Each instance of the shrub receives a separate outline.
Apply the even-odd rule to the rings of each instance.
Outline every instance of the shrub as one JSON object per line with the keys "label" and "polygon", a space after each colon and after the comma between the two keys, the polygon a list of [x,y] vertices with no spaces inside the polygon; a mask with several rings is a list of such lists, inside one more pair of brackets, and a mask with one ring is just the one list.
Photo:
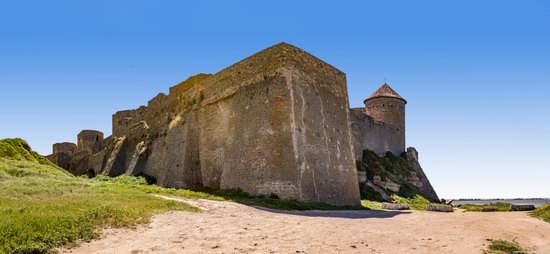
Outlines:
{"label": "shrub", "polygon": [[491,240],[491,243],[488,248],[489,248],[490,252],[487,253],[496,254],[527,254],[526,250],[522,248],[519,244],[516,243],[503,240]]}
{"label": "shrub", "polygon": [[543,220],[550,223],[550,203],[539,207],[530,213],[531,215],[535,217]]}
{"label": "shrub", "polygon": [[503,212],[507,212],[511,210],[511,204],[507,203],[497,202],[498,203],[493,203],[480,205],[472,204],[463,204],[458,207],[465,210],[465,211],[472,212],[487,212],[494,211]]}

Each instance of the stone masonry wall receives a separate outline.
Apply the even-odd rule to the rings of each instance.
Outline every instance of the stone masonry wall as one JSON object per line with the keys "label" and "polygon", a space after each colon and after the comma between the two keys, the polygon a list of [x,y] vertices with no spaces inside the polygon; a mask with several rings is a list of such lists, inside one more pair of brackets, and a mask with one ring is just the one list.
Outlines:
{"label": "stone masonry wall", "polygon": [[354,143],[356,158],[359,162],[361,159],[363,150],[369,150],[383,156],[388,151],[393,153],[395,155],[401,155],[404,151],[404,133],[398,128],[396,126],[375,121],[372,117],[366,114],[364,108],[355,108],[351,110],[351,121],[354,138]]}
{"label": "stone masonry wall", "polygon": [[359,198],[349,122],[345,76],[341,72],[296,48],[283,45],[278,48],[271,48],[244,60],[222,71],[203,83],[204,101],[200,111],[200,149],[201,167],[204,186],[216,188],[239,188],[253,194],[276,194],[283,198],[294,198],[304,201],[324,202],[336,204],[357,204]]}

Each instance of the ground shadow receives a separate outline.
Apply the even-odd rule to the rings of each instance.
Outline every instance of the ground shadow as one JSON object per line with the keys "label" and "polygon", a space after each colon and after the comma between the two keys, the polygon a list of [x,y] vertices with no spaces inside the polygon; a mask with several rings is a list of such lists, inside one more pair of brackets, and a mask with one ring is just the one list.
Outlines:
{"label": "ground shadow", "polygon": [[254,205],[247,205],[249,206],[267,212],[298,216],[313,217],[341,218],[352,219],[384,218],[389,218],[394,217],[399,215],[403,215],[410,214],[412,211],[398,211],[376,210],[300,210],[282,210],[270,208]]}
{"label": "ground shadow", "polygon": [[376,210],[371,210],[360,205],[356,206],[339,206],[322,203],[303,202],[291,199],[281,199],[275,195],[267,196],[253,196],[238,189],[223,190],[213,189],[202,189],[199,191],[216,196],[221,197],[225,200],[231,201],[257,209],[268,212],[299,216],[316,217],[324,217],[343,218],[354,219],[377,218],[387,218],[412,213],[409,211],[398,211]]}

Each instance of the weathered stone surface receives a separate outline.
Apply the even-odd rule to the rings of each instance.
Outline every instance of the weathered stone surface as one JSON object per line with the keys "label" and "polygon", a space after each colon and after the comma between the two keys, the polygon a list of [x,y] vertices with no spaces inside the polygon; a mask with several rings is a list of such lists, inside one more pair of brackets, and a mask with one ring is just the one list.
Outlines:
{"label": "weathered stone surface", "polygon": [[67,142],[63,142],[61,143],[57,143],[52,145],[53,154],[64,152],[70,154],[71,154],[77,151],[77,145],[73,143]]}
{"label": "weathered stone surface", "polygon": [[381,176],[377,175],[376,174],[373,178],[373,183],[376,185],[381,187],[385,189],[391,190],[391,191],[396,193],[399,192],[401,185],[389,179],[383,180],[382,180]]}
{"label": "weathered stone surface", "polygon": [[[109,176],[116,176],[121,174],[126,171],[125,164],[125,157],[124,150],[125,152],[124,145],[128,143],[126,143],[126,137],[121,137],[113,140],[107,148],[106,153],[106,160],[104,166],[105,167],[101,170],[102,174]],[[96,168],[94,171],[98,171]]]}
{"label": "weathered stone surface", "polygon": [[408,210],[410,209],[409,206],[405,205],[406,204],[389,203],[382,203],[382,208],[386,210]]}
{"label": "weathered stone surface", "polygon": [[89,164],[89,160],[92,154],[91,150],[85,149],[83,150],[77,151],[77,152],[71,155],[70,160],[69,167],[68,171],[75,175],[80,175],[89,174],[90,170]]}
{"label": "weathered stone surface", "polygon": [[77,145],[77,150],[80,151],[87,149],[94,153],[99,152],[97,151],[101,150],[102,142],[104,138],[103,133],[98,131],[92,130],[83,130],[78,134],[77,139],[78,140]]}
{"label": "weathered stone surface", "polygon": [[441,205],[433,204],[429,204],[427,207],[427,211],[445,212],[453,212],[453,207],[448,205]]}
{"label": "weathered stone surface", "polygon": [[[298,49],[281,44],[279,48],[272,48],[239,63],[215,75],[204,82],[205,105],[200,109],[201,132],[200,151],[201,167],[204,186],[216,188],[239,188],[253,194],[276,194],[282,198],[293,198],[304,201],[323,202],[335,204],[358,204],[359,196],[350,129],[345,79],[342,73]],[[239,76],[234,76],[238,66],[244,67]],[[264,59],[273,59],[273,62],[265,62]],[[242,81],[233,82],[234,78]]]}
{"label": "weathered stone surface", "polygon": [[533,205],[511,205],[511,209],[509,210],[514,211],[530,211],[535,210],[535,206]]}

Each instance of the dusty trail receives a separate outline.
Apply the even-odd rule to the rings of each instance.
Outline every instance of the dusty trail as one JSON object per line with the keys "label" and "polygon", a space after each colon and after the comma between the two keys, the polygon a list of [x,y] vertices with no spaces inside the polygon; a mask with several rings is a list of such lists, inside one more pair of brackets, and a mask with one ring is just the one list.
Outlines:
{"label": "dusty trail", "polygon": [[155,216],[150,224],[136,229],[105,229],[103,239],[83,244],[76,249],[62,250],[63,253],[462,253],[481,253],[487,244],[486,238],[512,240],[516,241],[533,253],[550,253],[550,224],[530,217],[525,212],[503,213],[466,213],[462,212],[446,213],[411,211],[400,212],[392,211],[320,211],[288,212],[247,206],[230,202],[199,200],[192,203],[206,210],[202,213],[172,212]]}

